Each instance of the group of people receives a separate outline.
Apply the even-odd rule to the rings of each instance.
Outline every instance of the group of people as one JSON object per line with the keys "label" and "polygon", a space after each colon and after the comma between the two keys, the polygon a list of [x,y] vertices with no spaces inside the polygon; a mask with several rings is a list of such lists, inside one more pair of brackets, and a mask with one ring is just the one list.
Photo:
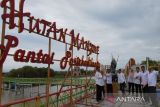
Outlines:
{"label": "group of people", "polygon": [[107,87],[107,91],[108,95],[112,94],[113,93],[112,82],[112,73],[108,72],[100,71],[100,69],[98,68],[96,68],[95,78],[96,82],[96,98],[97,102],[101,101],[105,96],[105,84]]}
{"label": "group of people", "polygon": [[[157,98],[156,93],[157,78],[160,73],[152,68],[149,68],[148,71],[145,69],[145,66],[140,66],[142,67],[136,67],[136,71],[135,71],[132,69],[129,70],[129,73],[126,77],[125,75],[121,69],[118,70],[117,76],[119,87],[124,96],[125,94],[125,88],[128,82],[128,93],[134,95],[134,92],[136,97],[138,97],[139,96],[144,98],[145,99],[145,103],[149,103],[150,99],[154,107],[158,107],[158,104],[156,98]],[[105,96],[105,84],[107,88],[106,87],[107,92],[107,96],[112,96],[113,90],[112,78],[113,74],[112,73],[108,71],[106,72],[102,71],[98,68],[96,68],[95,78],[96,82],[96,98],[97,102],[101,101]]]}
{"label": "group of people", "polygon": [[145,66],[141,66],[141,71],[139,67],[136,67],[136,71],[135,72],[131,69],[128,76],[128,90],[130,95],[131,91],[133,95],[135,91],[136,92],[136,96],[138,96],[138,93],[140,97],[144,97],[146,103],[149,103],[151,99],[152,104],[154,107],[158,107],[157,97],[156,90],[156,86],[158,85],[157,82],[157,77],[160,76],[160,75],[159,71],[154,70],[153,68],[149,68],[147,72],[146,68],[145,70]]}

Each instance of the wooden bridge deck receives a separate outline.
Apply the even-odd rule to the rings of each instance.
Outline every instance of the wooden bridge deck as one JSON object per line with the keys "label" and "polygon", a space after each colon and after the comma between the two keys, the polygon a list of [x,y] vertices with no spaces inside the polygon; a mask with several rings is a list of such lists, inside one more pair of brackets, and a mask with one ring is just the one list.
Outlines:
{"label": "wooden bridge deck", "polygon": [[[76,107],[153,107],[151,102],[147,103],[138,101],[117,101],[118,96],[119,97],[122,97],[122,95],[120,91],[119,93],[115,94],[114,93],[114,97],[110,97],[110,98],[105,97],[103,101],[102,99],[102,101],[98,103],[96,102],[95,95],[90,98],[87,99],[87,103],[86,104],[86,100],[81,101]],[[130,95],[126,94],[124,97],[135,97],[135,95]],[[159,103],[159,106],[157,107],[160,107],[160,102],[157,103]],[[160,101],[160,99],[159,97],[158,100],[159,101]]]}

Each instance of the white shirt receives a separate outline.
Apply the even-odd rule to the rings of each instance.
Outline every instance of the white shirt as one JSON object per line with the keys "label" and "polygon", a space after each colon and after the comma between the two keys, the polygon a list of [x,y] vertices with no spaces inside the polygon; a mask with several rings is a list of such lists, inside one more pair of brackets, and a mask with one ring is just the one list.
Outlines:
{"label": "white shirt", "polygon": [[97,71],[96,72],[95,77],[96,83],[97,85],[104,86],[105,82],[104,84],[104,79],[101,73]]}
{"label": "white shirt", "polygon": [[130,83],[134,83],[135,79],[134,81],[134,72],[129,72],[128,79],[129,84]]}
{"label": "white shirt", "polygon": [[117,74],[118,78],[118,83],[122,83],[126,82],[126,80],[124,74],[125,73],[120,72],[122,73],[119,73]]}
{"label": "white shirt", "polygon": [[146,71],[143,71],[145,72],[141,71],[141,81],[142,79],[141,84],[145,86],[146,84],[147,86],[148,80],[148,73],[150,72]]}
{"label": "white shirt", "polygon": [[148,73],[148,86],[156,86],[157,82],[157,77],[159,73],[159,72],[154,70],[154,71]]}
{"label": "white shirt", "polygon": [[107,73],[106,76],[106,83],[108,84],[112,84],[112,73]]}
{"label": "white shirt", "polygon": [[102,76],[102,80],[101,83],[103,87],[105,85],[106,77],[107,76]]}
{"label": "white shirt", "polygon": [[136,71],[134,74],[134,79],[135,77],[134,83],[136,84],[140,84],[141,73]]}

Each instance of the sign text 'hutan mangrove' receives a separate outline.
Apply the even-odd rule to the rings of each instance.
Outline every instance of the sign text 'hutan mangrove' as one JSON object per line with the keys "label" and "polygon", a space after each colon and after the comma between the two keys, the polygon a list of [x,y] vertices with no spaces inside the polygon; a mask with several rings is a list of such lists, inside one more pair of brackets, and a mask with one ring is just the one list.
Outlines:
{"label": "sign text 'hutan mangrove'", "polygon": [[[14,29],[18,26],[18,33],[22,33],[25,30],[29,32],[30,33],[35,33],[41,36],[42,36],[61,42],[61,43],[70,44],[69,46],[70,46],[64,57],[61,58],[60,63],[60,67],[61,69],[65,69],[67,65],[73,66],[71,65],[82,66],[97,67],[100,65],[98,61],[94,62],[92,58],[84,59],[84,56],[80,57],[76,57],[74,58],[72,57],[72,53],[73,47],[77,47],[76,48],[78,52],[81,49],[86,50],[88,54],[88,56],[92,54],[92,53],[97,54],[99,53],[99,46],[94,45],[94,44],[89,41],[84,39],[84,37],[80,38],[80,34],[78,33],[76,34],[73,29],[71,30],[66,29],[68,28],[57,28],[56,23],[55,21],[51,22],[43,19],[37,19],[28,12],[24,12],[23,7],[24,9],[24,1],[26,0],[20,0],[19,5],[19,10],[15,10],[15,0],[2,0],[0,4],[3,9],[7,9],[10,11],[4,12],[1,16],[3,21],[9,25],[9,29]],[[23,49],[19,49],[14,52],[13,57],[14,61],[21,62],[41,63],[44,64],[54,64],[54,57],[55,53],[53,52],[50,54],[46,53],[45,54],[41,48],[38,52],[31,50],[27,52],[27,51]],[[0,65],[2,65],[6,59],[10,49],[13,48],[17,47],[19,45],[19,41],[17,37],[12,35],[5,35],[4,38],[6,41],[5,46],[4,44],[0,44],[0,48],[2,52],[2,54],[0,60]],[[67,40],[68,36],[70,38],[69,43]],[[17,22],[18,19],[18,24]]]}

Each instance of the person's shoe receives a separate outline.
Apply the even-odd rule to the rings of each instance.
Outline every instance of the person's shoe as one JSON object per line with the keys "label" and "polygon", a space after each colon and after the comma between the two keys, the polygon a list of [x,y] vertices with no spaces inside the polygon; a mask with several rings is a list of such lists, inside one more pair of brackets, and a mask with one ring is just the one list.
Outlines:
{"label": "person's shoe", "polygon": [[145,101],[145,104],[148,105],[151,103],[149,101]]}
{"label": "person's shoe", "polygon": [[101,102],[99,101],[94,102],[97,104],[98,104]]}
{"label": "person's shoe", "polygon": [[157,107],[152,103],[150,103],[149,106],[152,107]]}
{"label": "person's shoe", "polygon": [[157,107],[155,105],[151,104],[150,107]]}
{"label": "person's shoe", "polygon": [[146,103],[147,102],[144,101],[140,102],[141,104],[146,105]]}
{"label": "person's shoe", "polygon": [[134,93],[132,93],[131,96],[134,96]]}

